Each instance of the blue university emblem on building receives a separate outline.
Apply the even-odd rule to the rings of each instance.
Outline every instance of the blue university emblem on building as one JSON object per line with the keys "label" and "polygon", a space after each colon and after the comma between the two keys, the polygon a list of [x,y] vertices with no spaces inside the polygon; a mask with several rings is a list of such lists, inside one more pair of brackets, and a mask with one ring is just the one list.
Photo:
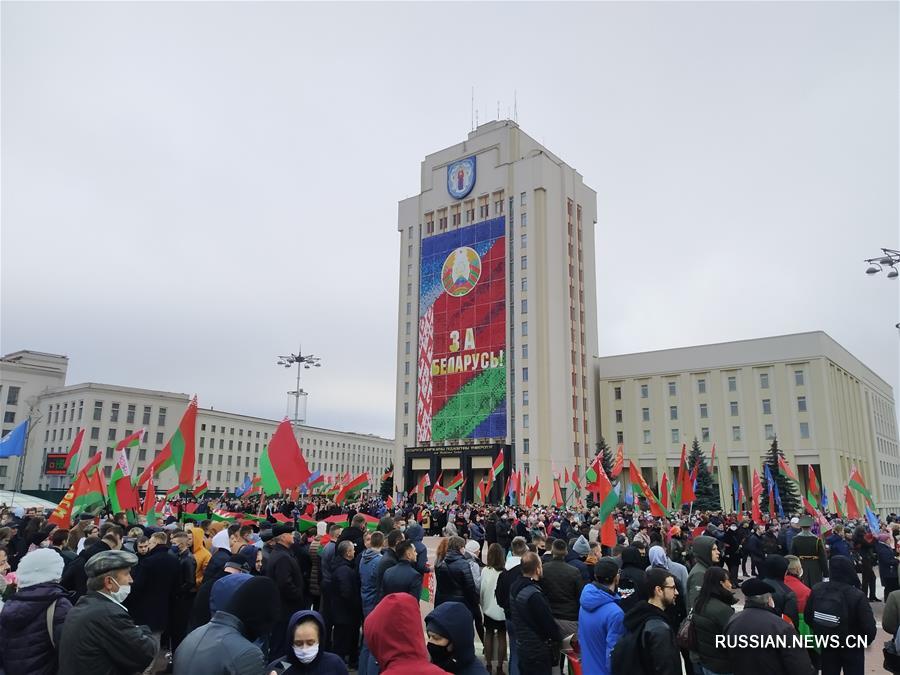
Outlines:
{"label": "blue university emblem on building", "polygon": [[448,167],[447,183],[448,193],[455,199],[461,199],[467,196],[473,188],[476,180],[476,162],[475,155],[452,163]]}

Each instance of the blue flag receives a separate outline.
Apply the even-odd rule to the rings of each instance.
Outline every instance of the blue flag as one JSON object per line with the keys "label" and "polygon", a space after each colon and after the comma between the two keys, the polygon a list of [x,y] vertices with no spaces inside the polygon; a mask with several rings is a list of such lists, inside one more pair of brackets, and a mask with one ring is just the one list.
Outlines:
{"label": "blue flag", "polygon": [[871,510],[866,504],[865,511],[866,517],[872,534],[877,534],[880,530],[880,526],[878,518]]}
{"label": "blue flag", "polygon": [[779,490],[777,484],[773,480],[774,496],[777,507],[779,518],[784,518],[784,513],[780,496]]}
{"label": "blue flag", "polygon": [[626,487],[624,500],[626,504],[630,505],[634,505],[635,501],[632,486],[630,480],[626,483]]}
{"label": "blue flag", "polygon": [[237,488],[235,491],[235,496],[239,497],[249,490],[252,484],[251,479],[249,475],[245,474],[245,478],[244,482],[241,487]]}
{"label": "blue flag", "polygon": [[28,418],[14,428],[0,440],[0,458],[16,456],[21,456],[25,450],[25,444],[28,427]]}
{"label": "blue flag", "polygon": [[733,494],[734,510],[736,513],[740,510],[739,503],[739,493],[740,491],[738,481],[736,476],[733,476]]}
{"label": "blue flag", "polygon": [[827,489],[823,483],[821,487],[821,505],[822,509],[821,509],[823,513],[827,512],[828,506],[828,493]]}

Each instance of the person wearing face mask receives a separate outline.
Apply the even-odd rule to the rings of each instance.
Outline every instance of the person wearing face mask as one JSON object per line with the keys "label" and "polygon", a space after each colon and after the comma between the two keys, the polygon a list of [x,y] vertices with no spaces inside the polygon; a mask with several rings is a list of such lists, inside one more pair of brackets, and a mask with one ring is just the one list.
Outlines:
{"label": "person wearing face mask", "polygon": [[157,653],[158,646],[148,626],[137,626],[123,603],[130,593],[132,580],[131,570],[139,561],[134,554],[119,550],[107,550],[97,553],[88,560],[84,568],[87,578],[87,592],[68,613],[59,644],[59,675],[102,674],[123,674],[143,671],[150,665]]}
{"label": "person wearing face mask", "polygon": [[258,644],[268,636],[280,610],[280,601],[276,584],[266,576],[239,576],[220,579],[214,586],[212,600],[218,598],[219,585],[230,585],[234,578],[233,592],[225,594],[224,606],[217,608],[210,622],[192,631],[179,646],[174,655],[174,675],[264,675],[268,672],[264,655]]}
{"label": "person wearing face mask", "polygon": [[267,668],[269,675],[347,675],[348,670],[340,657],[323,649],[321,645],[321,636],[324,631],[324,622],[319,612],[304,610],[295,613],[291,616],[287,631],[287,642],[293,646],[286,656],[271,663]]}
{"label": "person wearing face mask", "polygon": [[623,633],[624,612],[620,605],[620,597],[617,592],[620,570],[619,559],[611,557],[603,557],[594,565],[594,581],[583,588],[580,595],[580,608],[578,614],[578,643],[580,647],[582,668],[583,672],[601,675],[609,675],[611,671],[610,656],[616,643]]}
{"label": "person wearing face mask", "polygon": [[456,602],[445,602],[425,617],[425,623],[428,639],[426,646],[432,663],[449,672],[458,675],[488,675],[486,668],[476,657],[474,646],[473,616],[464,604]]}

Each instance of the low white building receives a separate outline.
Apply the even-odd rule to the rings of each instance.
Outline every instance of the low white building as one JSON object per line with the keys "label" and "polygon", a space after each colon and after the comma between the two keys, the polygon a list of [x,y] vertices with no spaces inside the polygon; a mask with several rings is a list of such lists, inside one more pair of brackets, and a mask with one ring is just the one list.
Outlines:
{"label": "low white building", "polygon": [[790,465],[798,468],[803,491],[806,487],[807,465],[813,465],[821,483],[843,501],[843,487],[853,466],[859,467],[882,512],[900,512],[900,455],[892,387],[824,332],[822,331],[596,358],[601,432],[609,445],[624,444],[626,457],[636,461],[652,484],[666,467],[671,475],[679,460],[681,445],[698,439],[708,459],[712,444],[716,443],[720,490],[725,505],[732,503],[732,480],[736,475],[748,496],[753,468],[759,468],[774,436]]}
{"label": "low white building", "polygon": [[[176,429],[189,403],[189,394],[94,383],[64,386],[66,357],[18,352],[1,360],[0,396],[15,398],[12,387],[19,387],[18,404],[7,404],[4,409],[27,416],[25,401],[31,401],[33,426],[29,435],[22,485],[23,489],[50,489],[68,487],[68,477],[45,473],[47,455],[67,453],[80,427],[85,429],[81,458],[82,464],[97,452],[103,453],[100,468],[109,477],[113,466],[115,443],[141,428],[145,431],[141,445],[128,451],[132,473],[140,473],[164,446]],[[196,469],[212,490],[232,490],[257,473],[260,452],[276,429],[278,421],[200,407],[198,411],[196,435]],[[372,435],[300,425],[294,428],[298,441],[311,470],[329,474],[369,472],[375,486],[393,457],[394,441]],[[10,489],[14,486],[18,457],[0,461],[0,489]],[[157,482],[157,488],[168,488],[175,484],[174,470],[162,472]]]}

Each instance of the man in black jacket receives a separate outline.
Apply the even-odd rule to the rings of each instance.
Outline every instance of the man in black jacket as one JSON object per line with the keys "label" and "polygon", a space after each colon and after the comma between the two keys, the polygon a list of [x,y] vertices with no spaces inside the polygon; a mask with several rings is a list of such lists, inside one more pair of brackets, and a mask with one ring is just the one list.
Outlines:
{"label": "man in black jacket", "polygon": [[422,576],[413,566],[416,559],[416,553],[413,543],[409,541],[401,541],[396,548],[397,563],[385,571],[381,584],[381,592],[379,599],[396,592],[407,592],[419,602],[422,585]]}
{"label": "man in black jacket", "polygon": [[359,575],[352,562],[354,558],[354,550],[352,542],[346,540],[339,543],[332,565],[334,602],[333,607],[334,628],[333,651],[346,662],[350,670],[356,670],[359,653],[359,631],[362,620],[362,607]]}
{"label": "man in black jacket", "polygon": [[552,559],[543,563],[542,586],[544,592],[550,605],[553,617],[561,624],[561,629],[566,636],[577,632],[578,628],[577,624],[580,606],[580,598],[584,583],[581,575],[575,567],[566,562],[567,544],[563,539],[555,539],[551,547]]}
{"label": "man in black jacket", "polygon": [[557,647],[563,636],[552,614],[550,605],[539,584],[542,573],[542,563],[536,553],[528,552],[521,557],[521,576],[513,583],[510,594],[511,621],[514,623],[518,649],[519,671],[535,675],[550,675]]}
{"label": "man in black jacket", "polygon": [[181,641],[187,633],[187,624],[196,594],[196,561],[192,552],[192,538],[189,532],[177,531],[172,536],[172,543],[174,547],[174,553],[179,565],[179,582],[176,589],[175,600],[169,625],[169,631],[172,644],[172,652],[176,650]]}
{"label": "man in black jacket", "polygon": [[639,632],[639,659],[644,666],[644,670],[655,675],[682,675],[682,662],[673,631],[669,624],[665,610],[675,603],[678,592],[674,576],[663,568],[651,568],[646,574],[646,589],[649,599],[638,603],[626,613],[623,623],[626,633]]}
{"label": "man in black jacket", "polygon": [[507,514],[504,512],[500,514],[500,518],[496,525],[496,533],[497,543],[504,549],[504,553],[508,552],[513,535],[511,525]]}
{"label": "man in black jacket", "polygon": [[101,540],[92,546],[83,550],[64,570],[60,583],[69,591],[74,591],[76,599],[86,594],[86,584],[87,578],[85,567],[88,560],[95,555],[105,551],[121,549],[121,538],[113,532],[108,532]]}
{"label": "man in black jacket", "polygon": [[127,597],[132,580],[130,570],[138,561],[135,555],[124,551],[108,550],[92,556],[84,567],[87,578],[87,592],[68,613],[59,646],[59,675],[80,675],[84,673],[128,673],[141,672],[150,665],[157,651],[157,645],[148,626],[137,626],[121,602]]}
{"label": "man in black jacket", "polygon": [[[524,539],[514,538],[511,545],[511,556],[507,561],[508,568],[501,573],[498,579],[495,591],[495,598],[497,602],[504,610],[506,617],[510,617],[510,593],[512,585],[521,575],[521,562],[515,562],[521,560],[521,556],[528,552],[527,545]],[[518,660],[518,654],[514,623],[507,619],[506,626],[509,648],[509,675],[519,675]]]}
{"label": "man in black jacket", "polygon": [[350,541],[354,547],[354,558],[360,556],[365,549],[364,537],[367,527],[366,518],[361,514],[356,514],[351,521],[350,527],[344,529],[337,542]]}
{"label": "man in black jacket", "polygon": [[285,523],[276,525],[273,529],[273,549],[266,567],[266,575],[274,581],[281,599],[281,611],[278,619],[272,629],[270,643],[270,657],[273,659],[283,657],[289,649],[287,642],[287,624],[292,614],[304,608],[304,582],[298,562],[291,550],[294,540],[294,526]]}
{"label": "man in black jacket", "polygon": [[[877,630],[872,608],[862,590],[853,562],[845,556],[835,555],[830,560],[830,581],[817,583],[808,597],[804,612],[805,621],[815,633],[844,636],[866,636],[866,646],[871,645],[876,636]],[[848,675],[863,674],[865,667],[865,646],[834,648],[830,645],[821,651],[821,665],[823,673],[838,673],[842,671]]]}
{"label": "man in black jacket", "polygon": [[382,551],[382,556],[378,564],[376,572],[376,587],[379,600],[386,595],[383,591],[383,580],[384,576],[389,569],[398,563],[398,557],[396,554],[396,548],[404,539],[404,533],[398,529],[393,529],[387,536],[387,544]]}
{"label": "man in black jacket", "polygon": [[[138,565],[132,570],[133,582],[128,599],[124,603],[136,623],[149,626],[157,643],[161,645],[163,633],[168,630],[170,620],[175,604],[175,597],[181,581],[179,561],[169,552],[166,532],[156,532],[150,537],[148,553],[139,557]],[[161,649],[157,657],[158,663],[154,664],[154,669],[161,666],[166,649]]]}

